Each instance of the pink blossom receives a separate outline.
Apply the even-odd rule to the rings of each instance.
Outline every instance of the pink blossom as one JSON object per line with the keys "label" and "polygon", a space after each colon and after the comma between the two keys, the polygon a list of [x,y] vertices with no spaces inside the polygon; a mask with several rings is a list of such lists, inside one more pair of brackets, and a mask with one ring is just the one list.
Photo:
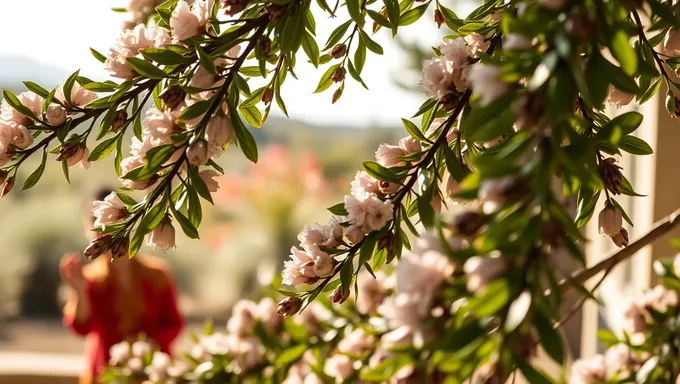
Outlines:
{"label": "pink blossom", "polygon": [[618,108],[630,104],[634,98],[634,95],[622,91],[612,85],[610,85],[609,89],[609,93],[607,99],[607,103],[614,106]]}
{"label": "pink blossom", "polygon": [[502,274],[508,267],[507,262],[501,257],[496,255],[494,256],[474,256],[465,261],[463,268],[468,277],[467,284],[467,289],[473,293],[477,293],[487,286],[491,282]]}
{"label": "pink blossom", "polygon": [[515,33],[511,33],[504,37],[503,44],[503,48],[507,50],[522,51],[528,50],[532,48],[532,42],[531,38],[527,37],[527,36]]}
{"label": "pink blossom", "polygon": [[154,352],[150,367],[149,378],[152,382],[159,382],[165,380],[167,377],[167,369],[171,366],[172,362],[170,356],[165,353],[157,351],[158,352]]}
{"label": "pink blossom", "polygon": [[271,332],[281,323],[281,317],[277,313],[277,305],[274,300],[268,297],[264,297],[266,298],[261,299],[257,306],[258,312],[258,318],[262,323],[267,330]]}
{"label": "pink blossom", "polygon": [[485,41],[484,37],[478,33],[474,32],[469,35],[465,36],[464,40],[467,44],[467,52],[470,57],[477,58],[483,53],[487,51],[490,45],[490,41]]}
{"label": "pink blossom", "polygon": [[454,268],[447,256],[436,250],[428,250],[421,254],[410,252],[405,253],[402,257],[396,271],[397,292],[412,293],[418,293],[421,297],[421,314],[429,310],[433,296],[436,291],[446,279],[452,275]]}
{"label": "pink blossom", "polygon": [[[0,120],[4,120],[8,122],[13,122],[20,125],[28,125],[32,124],[31,118],[23,114],[8,104],[4,99],[0,105]],[[44,100],[43,98],[32,92],[28,91],[17,95],[17,99],[21,102],[21,104],[30,110],[36,118],[40,118],[42,115],[42,108]]]}
{"label": "pink blossom", "polygon": [[210,88],[214,85],[217,80],[216,76],[208,71],[205,67],[201,66],[200,65],[192,77],[189,86],[196,88],[205,89]]}
{"label": "pink blossom", "polygon": [[[442,98],[453,90],[459,88],[453,83],[457,82],[454,78],[454,68],[451,61],[444,58],[437,58],[426,61],[423,69],[421,83],[425,90],[427,96],[438,100]],[[458,83],[463,84],[462,78],[458,79]]]}
{"label": "pink blossom", "polygon": [[379,184],[379,191],[384,195],[391,195],[395,193],[400,189],[401,185],[397,183],[396,183],[381,181]]}
{"label": "pink blossom", "polygon": [[168,376],[172,378],[179,378],[185,375],[189,370],[189,366],[185,361],[181,360],[176,360],[172,366],[168,367],[167,372]]}
{"label": "pink blossom", "polygon": [[170,43],[171,39],[165,30],[156,26],[147,26],[143,24],[139,24],[133,29],[124,31],[116,43],[110,50],[104,65],[105,69],[110,72],[113,77],[128,79],[136,77],[137,73],[130,67],[126,59],[129,57],[136,57],[141,49],[150,48],[161,48]]}
{"label": "pink blossom", "polygon": [[335,377],[336,383],[341,383],[346,380],[353,376],[354,370],[352,364],[352,360],[348,356],[340,354],[336,354],[328,358],[327,358],[324,364],[324,373],[331,377]]}
{"label": "pink blossom", "polygon": [[88,169],[90,166],[89,158],[90,152],[86,146],[82,145],[78,149],[73,155],[66,160],[69,167],[72,167],[78,164],[80,164],[83,168]]}
{"label": "pink blossom", "polygon": [[93,206],[92,213],[95,218],[94,227],[104,229],[108,225],[117,223],[128,215],[128,212],[126,207],[115,192],[111,192],[103,201],[94,201]]}
{"label": "pink blossom", "polygon": [[132,357],[127,361],[126,366],[131,372],[135,373],[139,373],[143,371],[144,367],[144,363],[142,359],[138,357]]}
{"label": "pink blossom", "polygon": [[191,6],[184,0],[179,0],[171,15],[170,24],[172,33],[175,37],[175,41],[182,41],[192,37],[198,36],[204,32],[206,26],[209,22],[212,5],[212,1],[202,0],[196,0]]}
{"label": "pink blossom", "polygon": [[466,46],[466,39],[458,37],[460,38],[443,40],[439,47],[439,49],[445,59],[449,61],[451,66],[454,68],[464,67],[467,63],[468,57],[468,50],[471,49]]}
{"label": "pink blossom", "polygon": [[[203,354],[216,355],[225,355],[228,353],[231,340],[229,336],[224,334],[225,333],[217,332],[210,335],[202,336],[199,341],[199,346],[201,347]],[[201,350],[196,348],[192,350],[192,356],[196,355],[200,355]]]}
{"label": "pink blossom", "polygon": [[392,167],[403,164],[403,161],[398,158],[398,157],[406,155],[406,153],[402,148],[384,143],[382,143],[378,148],[375,154],[377,162],[384,167]]}
{"label": "pink blossom", "polygon": [[329,319],[332,314],[322,305],[315,301],[313,302],[301,312],[293,317],[293,321],[297,324],[302,325],[307,329],[309,333],[314,334],[318,333],[321,329],[322,323]]}
{"label": "pink blossom", "polygon": [[346,236],[350,243],[355,244],[359,243],[365,236],[365,232],[360,228],[362,227],[356,224],[353,224],[346,228],[345,232],[345,236]]}
{"label": "pink blossom", "polygon": [[97,98],[97,96],[95,92],[90,91],[83,87],[76,81],[72,86],[70,96],[71,100],[70,104],[66,99],[66,97],[64,94],[63,84],[60,84],[57,88],[55,95],[55,98],[62,102],[64,104],[73,107],[82,107],[88,104]]}
{"label": "pink blossom", "polygon": [[258,337],[250,336],[243,338],[233,336],[228,336],[229,340],[229,350],[228,354],[234,358],[241,370],[247,370],[261,364],[264,360],[265,349]]}
{"label": "pink blossom", "polygon": [[145,357],[152,352],[152,350],[151,346],[148,342],[139,340],[139,341],[134,342],[131,347],[131,351],[133,356],[136,357],[144,358]]}
{"label": "pink blossom", "polygon": [[500,79],[501,71],[499,67],[488,65],[477,64],[472,66],[468,72],[468,77],[471,87],[475,94],[480,95],[480,105],[486,105],[500,98],[511,90],[511,86]]}
{"label": "pink blossom", "polygon": [[355,198],[360,200],[364,200],[368,194],[375,194],[379,192],[378,181],[364,171],[358,171],[354,179],[351,183],[351,193]]}
{"label": "pink blossom", "polygon": [[374,196],[370,196],[364,201],[366,213],[366,225],[367,232],[372,231],[377,231],[383,228],[393,217],[393,205],[389,200],[384,202],[376,197]]}
{"label": "pink blossom", "polygon": [[33,137],[27,128],[23,125],[17,124],[13,122],[9,122],[13,139],[12,140],[12,144],[21,149],[27,149],[33,142]]}
{"label": "pink blossom", "polygon": [[[309,249],[315,246],[320,247],[333,248],[338,246],[343,234],[340,231],[340,237],[335,237],[338,235],[337,231],[337,227],[331,228],[331,226],[324,226],[317,224],[310,226],[305,226],[300,234],[296,237],[300,241],[302,248]],[[336,233],[332,233],[332,229],[336,229]]]}
{"label": "pink blossom", "polygon": [[215,179],[222,175],[217,171],[210,169],[199,171],[199,175],[205,183],[207,187],[209,192],[214,193],[219,190],[219,182]]}
{"label": "pink blossom", "polygon": [[375,279],[370,273],[362,273],[358,275],[357,282],[358,294],[356,300],[356,307],[359,312],[365,315],[373,314],[385,298],[387,289],[384,282],[386,276],[381,271],[377,271]]}
{"label": "pink blossom", "polygon": [[161,111],[155,107],[153,107],[148,110],[142,123],[142,130],[143,138],[148,138],[149,144],[153,147],[172,143],[172,136],[182,132],[182,129],[176,124],[176,120],[172,114],[167,112]]}
{"label": "pink blossom", "polygon": [[226,116],[221,114],[217,114],[211,118],[206,127],[206,137],[208,141],[209,152],[211,157],[219,156],[224,150],[224,148],[228,143],[233,141],[235,133],[231,120]]}
{"label": "pink blossom", "polygon": [[405,154],[409,154],[422,151],[422,147],[419,140],[411,136],[406,136],[399,141],[399,147],[403,150]]}
{"label": "pink blossom", "polygon": [[[435,140],[438,138],[434,136],[442,125],[446,123],[446,118],[435,118],[428,129],[425,134],[429,139]],[[457,138],[457,131],[455,127],[451,127],[447,133],[446,139],[448,143],[450,143]]]}
{"label": "pink blossom", "polygon": [[361,328],[356,328],[350,332],[339,342],[337,347],[339,352],[345,354],[353,356],[359,356],[372,349],[375,340],[374,336],[368,334]]}
{"label": "pink blossom", "polygon": [[335,264],[334,259],[327,253],[321,250],[317,245],[309,247],[307,251],[313,258],[314,264],[314,274],[318,277],[325,277],[333,275]]}
{"label": "pink blossom", "polygon": [[[125,175],[131,171],[144,165],[144,160],[143,156],[138,155],[134,155],[129,157],[124,158],[121,162],[121,176]],[[127,179],[121,177],[121,182],[125,187],[134,189],[139,190],[143,190],[149,188],[153,183],[148,180],[144,180],[138,181]]]}
{"label": "pink blossom", "polygon": [[195,166],[200,166],[206,164],[209,158],[208,155],[207,141],[200,139],[195,141],[191,145],[187,151],[187,159],[189,163]]}
{"label": "pink blossom", "polygon": [[680,56],[680,29],[671,28],[667,33],[664,39],[662,49],[663,53],[669,56]]}
{"label": "pink blossom", "polygon": [[53,103],[48,106],[45,114],[46,118],[48,124],[52,126],[59,126],[65,122],[67,117],[65,109],[61,106]]}
{"label": "pink blossom", "polygon": [[[366,208],[363,200],[359,200],[354,196],[344,196],[344,202],[345,208],[348,213],[348,221],[353,224],[355,224],[360,227],[363,227],[366,221]],[[346,236],[349,231],[350,233],[349,227],[346,231]]]}
{"label": "pink blossom", "polygon": [[318,280],[318,278],[315,274],[313,269],[314,265],[314,260],[312,256],[306,252],[292,246],[290,256],[291,260],[284,262],[284,269],[282,273],[283,279],[283,284],[290,285],[312,284]]}
{"label": "pink blossom", "polygon": [[130,343],[126,341],[123,341],[112,346],[109,350],[109,364],[114,365],[112,366],[117,366],[123,363],[128,360],[131,356]]}
{"label": "pink blossom", "polygon": [[419,327],[426,315],[428,311],[423,309],[421,302],[423,298],[419,293],[397,293],[385,299],[382,304],[378,307],[378,311],[388,322],[390,328],[395,329],[402,326],[406,326],[411,328],[415,328]]}
{"label": "pink blossom", "polygon": [[570,376],[568,382],[570,384],[595,384],[605,382],[607,378],[607,366],[604,358],[601,354],[596,354],[591,358],[586,360],[582,359],[578,360],[571,365]]}
{"label": "pink blossom", "polygon": [[381,347],[389,350],[399,346],[404,346],[413,344],[413,336],[414,336],[412,328],[404,325],[382,335],[380,340],[381,342]]}
{"label": "pink blossom", "polygon": [[632,350],[626,344],[620,343],[608,348],[604,356],[607,368],[610,374],[616,374],[625,372],[629,372],[640,362],[640,358],[634,354]]}
{"label": "pink blossom", "polygon": [[155,249],[162,251],[166,251],[170,249],[174,249],[175,245],[175,230],[170,220],[166,218],[149,234],[147,241],[147,245],[151,246]]}
{"label": "pink blossom", "polygon": [[232,309],[232,313],[227,323],[227,330],[232,334],[240,336],[250,335],[256,323],[258,311],[257,304],[249,300],[242,299],[237,302]]}

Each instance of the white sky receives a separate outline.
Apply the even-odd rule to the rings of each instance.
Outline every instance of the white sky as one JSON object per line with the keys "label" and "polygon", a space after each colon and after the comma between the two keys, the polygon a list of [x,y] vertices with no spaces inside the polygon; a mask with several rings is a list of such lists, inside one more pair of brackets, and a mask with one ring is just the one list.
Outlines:
{"label": "white sky", "polygon": [[[105,54],[119,35],[121,22],[125,15],[110,11],[111,7],[127,5],[125,0],[1,0],[2,8],[0,15],[0,36],[4,36],[0,49],[0,71],[3,56],[20,56],[61,69],[65,75],[80,68],[82,75],[93,78],[103,78],[107,76],[100,63],[90,55],[89,46]],[[374,37],[383,47],[386,53],[382,56],[369,53],[362,77],[371,91],[366,91],[348,75],[343,96],[334,106],[330,102],[333,88],[321,94],[312,94],[324,69],[317,70],[304,60],[299,60],[296,71],[299,81],[289,75],[282,91],[290,117],[314,124],[332,124],[368,127],[375,125],[399,125],[399,118],[412,115],[426,96],[403,91],[393,84],[392,78],[404,68],[403,55],[387,31],[381,31]],[[414,36],[425,45],[438,45],[438,34],[431,23],[431,8],[418,23],[405,27],[404,36],[412,40]],[[317,18],[317,35],[322,46],[330,32],[347,18],[329,19],[320,14]]]}

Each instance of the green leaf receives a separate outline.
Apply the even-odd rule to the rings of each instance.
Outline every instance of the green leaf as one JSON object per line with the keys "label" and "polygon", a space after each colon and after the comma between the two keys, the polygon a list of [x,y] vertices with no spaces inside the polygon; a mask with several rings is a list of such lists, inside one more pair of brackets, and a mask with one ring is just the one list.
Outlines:
{"label": "green leaf", "polygon": [[507,280],[501,278],[494,281],[486,287],[486,288],[481,294],[470,299],[467,310],[479,318],[482,318],[493,315],[505,306],[510,298],[510,288]]}
{"label": "green leaf", "polygon": [[333,73],[340,65],[341,64],[336,64],[331,66],[330,66],[322,76],[316,89],[313,93],[320,93],[324,91],[329,88],[332,84],[333,83],[331,79],[331,77]]}
{"label": "green leaf", "polygon": [[274,364],[278,367],[285,366],[296,361],[307,351],[309,347],[305,344],[300,344],[289,348],[280,353],[277,357]]}
{"label": "green leaf", "polygon": [[540,342],[547,354],[559,364],[564,364],[564,349],[561,338],[557,331],[553,327],[552,322],[540,312],[537,312],[534,319]]}
{"label": "green leaf", "polygon": [[157,48],[148,48],[140,50],[140,53],[146,58],[159,64],[164,65],[176,65],[193,63],[194,60],[187,58],[176,52],[169,49]]}
{"label": "green leaf", "polygon": [[392,35],[395,36],[397,32],[398,27],[400,23],[400,11],[399,4],[397,0],[383,0],[388,19],[392,27]]}
{"label": "green leaf", "polygon": [[142,166],[132,170],[123,176],[123,178],[133,180],[148,180],[157,174],[160,169],[160,167],[170,159],[174,153],[176,149],[173,144],[167,144],[150,149],[145,156],[145,164]]}
{"label": "green leaf", "polygon": [[399,22],[398,26],[404,26],[412,24],[422,17],[426,11],[430,4],[430,2],[428,2],[415,8],[411,9],[400,15]]}
{"label": "green leaf", "polygon": [[578,202],[578,208],[577,219],[574,221],[579,228],[589,222],[593,214],[598,200],[600,195],[600,191],[594,192],[590,189],[586,188],[579,191]]}
{"label": "green leaf", "polygon": [[199,239],[199,234],[196,228],[189,220],[189,219],[180,212],[175,210],[174,213],[175,218],[179,223],[184,233],[190,238],[195,239]]}
{"label": "green leaf", "polygon": [[200,176],[197,167],[190,166],[188,170],[191,181],[191,185],[196,191],[199,195],[212,204],[213,204],[212,196],[211,195],[204,180]]}
{"label": "green leaf", "polygon": [[230,118],[234,128],[238,143],[246,157],[252,162],[257,163],[258,157],[257,145],[253,136],[244,125],[234,105],[230,103],[229,112]]}
{"label": "green leaf", "polygon": [[364,24],[364,17],[361,12],[360,0],[346,0],[345,3],[347,7],[350,16],[357,24],[361,28]]}
{"label": "green leaf", "polygon": [[362,381],[377,382],[387,382],[401,369],[412,362],[411,357],[405,354],[400,354],[395,357],[386,360],[382,362],[374,367],[369,369],[365,369],[360,372],[360,378]]}
{"label": "green leaf", "polygon": [[358,82],[366,89],[368,89],[367,85],[364,82],[361,78],[353,64],[351,60],[349,60],[348,63],[348,71],[351,77]]}
{"label": "green leaf", "polygon": [[[262,72],[258,66],[248,66],[244,67],[241,67],[239,71],[241,73],[245,75],[245,76],[256,77],[262,76]],[[269,73],[269,71],[265,71],[265,75]]]}
{"label": "green leaf", "polygon": [[370,38],[364,31],[360,29],[359,32],[359,37],[361,42],[371,51],[377,54],[381,55],[383,54],[383,50],[381,46]]}
{"label": "green leaf", "polygon": [[199,198],[197,193],[194,189],[188,188],[187,191],[187,205],[188,219],[195,227],[199,226],[202,220],[202,209]]}
{"label": "green leaf", "polygon": [[344,296],[349,296],[350,289],[352,278],[354,274],[353,257],[355,255],[348,255],[344,261],[340,273],[340,277],[342,288],[342,292]]}
{"label": "green leaf", "polygon": [[531,307],[532,297],[530,291],[523,291],[510,305],[503,328],[505,333],[512,333],[525,319]]}
{"label": "green leaf", "polygon": [[99,143],[95,148],[90,154],[88,160],[92,162],[99,160],[109,155],[113,151],[116,146],[117,141],[119,137],[118,136],[114,136]]}
{"label": "green leaf", "polygon": [[632,94],[638,94],[640,90],[637,84],[633,78],[625,73],[624,70],[612,64],[607,61],[606,70],[603,74],[609,77],[609,79],[614,86],[620,90]]}
{"label": "green leaf", "polygon": [[196,52],[198,56],[200,65],[202,67],[206,70],[211,74],[215,76],[217,76],[217,74],[214,63],[213,59],[204,52],[199,46],[196,47]]}
{"label": "green leaf", "polygon": [[374,178],[378,180],[391,182],[396,183],[401,183],[401,179],[393,170],[384,167],[376,162],[368,161],[363,163],[363,169],[370,175]]}
{"label": "green leaf", "polygon": [[134,57],[128,57],[126,59],[134,71],[139,74],[145,77],[153,79],[163,79],[169,77],[165,72],[147,61],[146,60]]}
{"label": "green leaf", "polygon": [[210,107],[213,100],[203,100],[195,103],[183,110],[181,114],[179,115],[178,119],[183,121],[190,120],[197,118],[205,114]]}
{"label": "green leaf", "polygon": [[593,104],[597,108],[602,107],[604,102],[606,99],[609,92],[609,81],[608,76],[603,75],[607,70],[611,64],[596,51],[595,51],[588,62],[586,70],[586,80],[592,99]]}
{"label": "green leaf", "polygon": [[71,102],[72,89],[77,77],[79,76],[79,70],[77,70],[77,71],[70,75],[64,83],[63,88],[63,94],[66,100],[67,104],[72,105],[73,105],[72,100]]}
{"label": "green leaf", "polygon": [[345,207],[344,203],[339,203],[331,207],[327,208],[332,214],[340,216],[345,216],[349,214],[345,208]]}
{"label": "green leaf", "polygon": [[541,372],[532,367],[529,362],[522,359],[516,359],[515,362],[518,367],[528,382],[534,384],[551,384],[554,382],[548,378]]}
{"label": "green leaf", "polygon": [[65,177],[68,183],[70,184],[69,168],[67,160],[62,160],[62,170]]}
{"label": "green leaf", "polygon": [[23,105],[15,95],[9,90],[4,90],[3,93],[4,100],[13,108],[22,114],[28,117],[37,118],[29,108]]}
{"label": "green leaf", "polygon": [[277,80],[274,93],[277,104],[282,112],[288,117],[288,114],[283,98],[281,97],[280,86],[278,79]]}
{"label": "green leaf", "polygon": [[43,88],[39,85],[33,82],[29,81],[23,81],[23,83],[26,87],[29,90],[40,96],[45,99],[49,98],[50,92]]}
{"label": "green leaf", "polygon": [[106,56],[105,56],[96,50],[92,48],[90,48],[90,51],[91,53],[94,57],[96,59],[101,63],[105,63],[107,59]]}
{"label": "green leaf", "polygon": [[402,118],[402,122],[407,132],[413,137],[417,139],[422,142],[427,142],[428,140],[424,135],[420,129],[413,123],[406,119]]}
{"label": "green leaf", "polygon": [[291,52],[295,52],[299,47],[302,42],[305,31],[305,23],[301,19],[304,15],[300,12],[293,14],[285,20],[279,41],[281,51],[284,53]]}
{"label": "green leaf", "polygon": [[256,106],[242,106],[238,108],[240,112],[243,116],[246,121],[253,126],[260,128],[262,125],[262,114]]}
{"label": "green leaf", "polygon": [[629,75],[634,75],[637,69],[637,56],[629,41],[630,38],[623,28],[620,28],[613,31],[610,37],[611,39],[608,45],[613,55],[618,61],[625,73]]}
{"label": "green leaf", "polygon": [[635,155],[648,155],[653,153],[652,148],[643,140],[637,137],[629,135],[627,135],[622,138],[618,144],[618,147],[622,150]]}
{"label": "green leaf", "polygon": [[643,104],[653,97],[655,95],[662,85],[661,78],[659,77],[646,89],[642,96],[641,95],[638,101],[639,104]]}
{"label": "green leaf", "polygon": [[148,210],[146,214],[142,218],[137,228],[137,233],[147,234],[157,227],[161,222],[165,215],[166,210],[165,199],[152,208]]}
{"label": "green leaf", "polygon": [[372,10],[367,10],[368,15],[375,21],[378,25],[389,28],[393,28],[389,20],[387,19],[381,14]]}
{"label": "green leaf", "polygon": [[347,31],[353,20],[349,20],[342,24],[335,29],[330,35],[323,50],[325,51],[333,47],[336,43],[340,41]]}
{"label": "green leaf", "polygon": [[319,65],[319,49],[314,37],[310,33],[306,32],[303,38],[302,46],[305,53],[308,57],[316,69]]}
{"label": "green leaf", "polygon": [[359,75],[362,71],[365,63],[366,57],[366,48],[364,44],[360,41],[355,52],[354,57],[354,67]]}
{"label": "green leaf", "polygon": [[359,264],[361,265],[365,263],[370,260],[374,252],[375,246],[378,239],[377,232],[372,232],[365,238],[363,243],[360,249]]}
{"label": "green leaf", "polygon": [[29,189],[37,184],[41,177],[44,172],[46,163],[47,156],[47,152],[43,150],[43,155],[41,163],[29,176],[23,185],[22,190],[26,190]]}

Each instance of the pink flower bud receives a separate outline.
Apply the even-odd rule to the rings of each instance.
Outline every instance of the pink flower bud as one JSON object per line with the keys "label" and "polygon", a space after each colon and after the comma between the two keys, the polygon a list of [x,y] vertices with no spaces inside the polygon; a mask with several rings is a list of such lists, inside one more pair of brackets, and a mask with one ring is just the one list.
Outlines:
{"label": "pink flower bud", "polygon": [[619,232],[611,237],[612,240],[617,247],[621,248],[627,246],[629,242],[629,238],[628,233],[626,229],[622,228]]}
{"label": "pink flower bud", "polygon": [[90,164],[88,159],[90,152],[88,148],[84,145],[78,146],[76,152],[72,156],[67,159],[67,165],[70,167],[74,166],[80,163],[85,169],[89,168]]}
{"label": "pink flower bud", "polygon": [[155,249],[163,251],[166,251],[175,247],[175,230],[172,224],[170,219],[166,217],[149,235],[147,241],[147,245],[151,246]]}
{"label": "pink flower bud", "polygon": [[209,192],[214,193],[218,191],[219,187],[218,181],[215,179],[222,174],[214,170],[208,169],[199,172],[199,175],[204,182],[205,182]]}
{"label": "pink flower bud", "polygon": [[338,285],[332,292],[329,297],[330,301],[333,303],[337,304],[341,304],[345,302],[349,296],[345,296],[342,291],[342,287]]}
{"label": "pink flower bud", "polygon": [[301,300],[297,297],[293,296],[289,296],[282,300],[278,303],[277,312],[278,315],[284,317],[289,317],[293,315],[299,311],[302,304]]}
{"label": "pink flower bud", "polygon": [[0,193],[0,197],[3,197],[9,193],[12,189],[15,183],[15,177],[9,177],[4,184],[3,189],[2,187],[2,192]]}
{"label": "pink flower bud", "polygon": [[63,124],[66,120],[66,110],[61,106],[57,104],[50,104],[47,109],[45,114],[48,124],[52,126],[59,126]]}
{"label": "pink flower bud", "polygon": [[663,51],[666,55],[671,56],[680,56],[680,29],[670,29],[667,33],[664,39],[663,44]]}
{"label": "pink flower bud", "polygon": [[399,142],[399,147],[406,153],[404,154],[409,154],[422,151],[422,147],[419,140],[411,136],[403,137]]}
{"label": "pink flower bud", "polygon": [[620,90],[612,85],[610,85],[608,98],[607,99],[607,103],[614,106],[618,108],[626,105],[630,104],[634,98],[634,94],[629,94]]}
{"label": "pink flower bud", "polygon": [[193,143],[187,151],[187,156],[189,163],[196,166],[200,166],[205,164],[208,160],[208,149],[207,142],[202,139],[198,139]]}
{"label": "pink flower bud", "polygon": [[161,100],[165,103],[166,108],[173,111],[179,108],[186,97],[186,92],[180,87],[175,85],[167,88],[160,96]]}
{"label": "pink flower bud", "polygon": [[384,167],[393,167],[401,164],[403,162],[398,157],[406,155],[406,153],[403,149],[397,146],[382,143],[378,148],[375,154],[377,162]]}
{"label": "pink flower bud", "polygon": [[85,250],[84,253],[85,257],[91,260],[95,259],[109,250],[110,246],[111,246],[112,236],[108,235],[98,237],[91,242]]}
{"label": "pink flower bud", "polygon": [[619,234],[622,228],[622,215],[620,211],[616,208],[608,204],[599,214],[598,223],[599,233],[609,236],[613,236]]}

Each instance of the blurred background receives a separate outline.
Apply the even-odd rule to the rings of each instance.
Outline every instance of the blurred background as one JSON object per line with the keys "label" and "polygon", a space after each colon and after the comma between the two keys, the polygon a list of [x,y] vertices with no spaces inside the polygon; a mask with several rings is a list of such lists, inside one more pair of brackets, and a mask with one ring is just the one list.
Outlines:
{"label": "blurred background", "polygon": [[[188,239],[178,230],[177,249],[160,255],[172,264],[179,288],[181,309],[193,326],[200,327],[205,318],[225,319],[237,298],[251,295],[259,286],[268,284],[286,259],[298,233],[304,225],[327,221],[331,214],[325,209],[341,201],[362,161],[371,159],[376,148],[382,142],[396,143],[405,133],[399,119],[416,111],[425,98],[418,85],[422,60],[432,55],[430,46],[437,45],[445,32],[436,29],[430,10],[419,22],[404,29],[397,41],[386,31],[379,31],[375,38],[386,48],[383,56],[370,55],[362,75],[371,92],[350,80],[342,97],[335,105],[330,104],[332,91],[319,95],[312,94],[322,73],[301,58],[296,72],[301,80],[289,78],[282,91],[291,119],[278,112],[272,114],[261,130],[254,130],[261,154],[258,165],[249,164],[239,150],[229,150],[217,161],[228,172],[221,179],[214,207],[206,207],[198,241]],[[110,158],[94,163],[89,171],[75,167],[71,172],[71,184],[67,183],[57,162],[49,164],[39,184],[28,191],[15,191],[0,201],[0,372],[25,360],[20,353],[79,354],[83,349],[82,341],[61,328],[61,309],[65,292],[59,280],[58,263],[65,252],[83,250],[87,243],[84,234],[83,214],[91,207],[91,195],[98,187],[118,185]],[[126,7],[126,0],[25,0],[3,2],[3,11],[0,15],[0,35],[9,37],[0,46],[0,88],[19,93],[25,91],[22,81],[29,79],[50,90],[78,68],[83,76],[102,81],[109,78],[89,52],[90,46],[105,54],[118,37],[125,14],[112,12],[111,7]],[[322,42],[344,18],[331,19],[320,13],[317,18],[317,34]],[[463,16],[475,7],[475,1],[455,1],[447,5]],[[27,162],[16,183],[20,185],[37,164]],[[79,360],[58,361],[54,370]],[[144,247],[142,253],[155,254],[150,248]]]}

